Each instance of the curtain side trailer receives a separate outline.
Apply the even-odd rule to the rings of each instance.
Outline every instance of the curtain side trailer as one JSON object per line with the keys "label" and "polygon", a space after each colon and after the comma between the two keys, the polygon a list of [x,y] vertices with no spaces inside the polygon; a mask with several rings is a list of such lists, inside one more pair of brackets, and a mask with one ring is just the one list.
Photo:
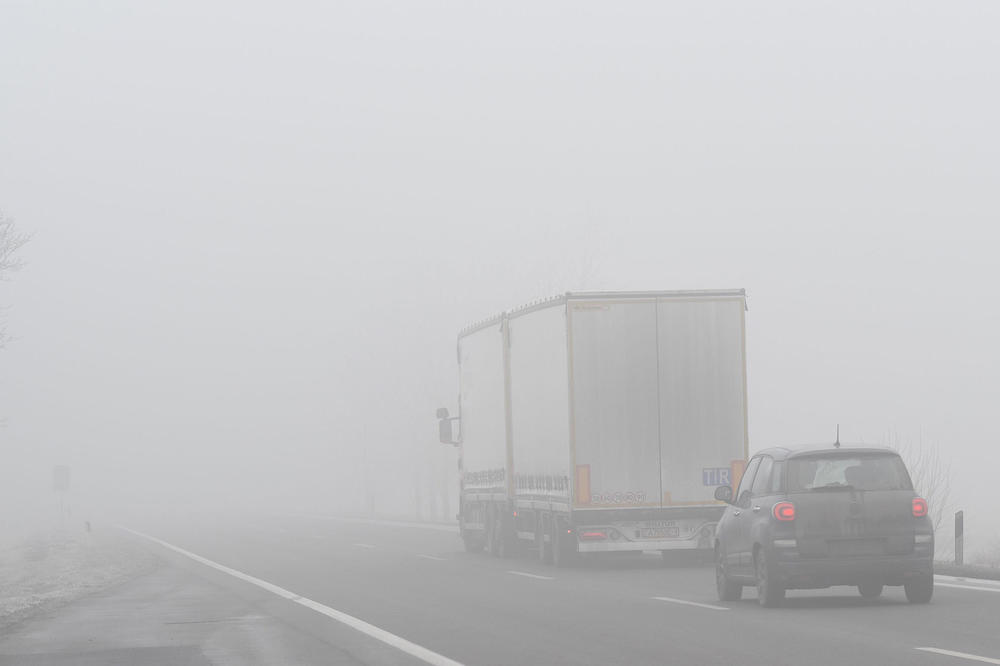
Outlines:
{"label": "curtain side trailer", "polygon": [[[541,560],[561,564],[580,553],[709,549],[724,506],[714,499],[714,487],[738,484],[748,453],[745,336],[746,299],[744,290],[711,291],[570,293],[513,310],[466,328],[458,335],[459,411],[457,418],[439,409],[442,439],[460,447],[460,530],[467,549],[505,556],[524,546],[533,548]],[[452,441],[452,421],[460,423],[458,441]]]}

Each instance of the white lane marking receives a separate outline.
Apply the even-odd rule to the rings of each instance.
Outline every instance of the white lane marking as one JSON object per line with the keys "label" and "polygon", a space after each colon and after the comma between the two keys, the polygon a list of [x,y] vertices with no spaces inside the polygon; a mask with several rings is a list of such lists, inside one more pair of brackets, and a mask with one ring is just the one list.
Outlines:
{"label": "white lane marking", "polygon": [[520,576],[543,580],[554,580],[553,577],[512,570],[508,570],[507,573]]}
{"label": "white lane marking", "polygon": [[958,577],[942,575],[935,575],[935,580],[953,583],[972,584],[976,585],[996,587],[1000,588],[1000,580],[994,580],[970,577]]}
{"label": "white lane marking", "polygon": [[359,543],[355,543],[351,545],[358,548],[373,549],[377,547],[371,544]]}
{"label": "white lane marking", "polygon": [[651,599],[657,600],[679,604],[692,606],[715,610],[729,610],[731,608],[719,606],[695,602],[680,599],[665,597],[654,597]]}
{"label": "white lane marking", "polygon": [[313,610],[425,662],[434,666],[464,666],[459,662],[455,661],[362,620],[263,580],[223,565],[178,547],[152,536],[118,525],[120,529],[150,541],[202,564],[254,585],[278,596]]}
{"label": "white lane marking", "polygon": [[1000,587],[987,587],[968,585],[962,585],[938,582],[936,581],[934,586],[951,588],[972,590],[992,592],[1000,593]]}
{"label": "white lane marking", "polygon": [[961,658],[968,660],[991,664],[1000,664],[1000,659],[991,658],[972,654],[930,647],[915,647],[914,649],[921,651],[954,657]]}
{"label": "white lane marking", "polygon": [[350,518],[324,515],[320,515],[316,517],[326,520],[354,523],[379,525],[384,526],[406,527],[458,533],[458,524],[427,523],[400,521],[394,521],[358,518]]}
{"label": "white lane marking", "polygon": [[424,554],[417,554],[417,557],[430,560],[439,561],[445,561],[448,559],[436,556]]}

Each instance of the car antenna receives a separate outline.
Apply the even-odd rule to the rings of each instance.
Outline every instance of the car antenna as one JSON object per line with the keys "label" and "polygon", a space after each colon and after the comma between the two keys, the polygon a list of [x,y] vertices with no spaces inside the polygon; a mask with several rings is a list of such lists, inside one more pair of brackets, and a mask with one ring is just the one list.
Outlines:
{"label": "car antenna", "polygon": [[840,448],[841,444],[840,445],[839,434],[839,424],[837,424],[836,429],[836,440],[834,444],[835,449],[836,448]]}

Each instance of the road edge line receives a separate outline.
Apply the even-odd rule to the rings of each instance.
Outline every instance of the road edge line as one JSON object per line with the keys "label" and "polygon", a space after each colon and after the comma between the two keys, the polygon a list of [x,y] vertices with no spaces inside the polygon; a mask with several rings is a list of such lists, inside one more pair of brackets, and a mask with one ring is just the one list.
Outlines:
{"label": "road edge line", "polygon": [[269,582],[218,563],[157,538],[118,524],[118,528],[204,565],[253,585],[326,616],[381,642],[434,666],[464,666],[459,662],[451,659],[353,616],[325,605]]}
{"label": "road edge line", "polygon": [[938,648],[928,647],[916,647],[913,649],[920,651],[954,657],[983,663],[994,664],[1000,664],[1000,659],[988,657]]}

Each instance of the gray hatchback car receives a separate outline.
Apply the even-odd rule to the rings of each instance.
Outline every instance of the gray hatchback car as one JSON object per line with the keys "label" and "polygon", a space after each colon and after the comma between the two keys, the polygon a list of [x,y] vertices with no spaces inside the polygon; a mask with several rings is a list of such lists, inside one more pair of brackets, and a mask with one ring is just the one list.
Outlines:
{"label": "gray hatchback car", "polygon": [[788,589],[816,589],[839,585],[857,586],[863,598],[879,597],[885,585],[904,587],[907,599],[913,603],[929,603],[933,593],[933,531],[926,501],[915,493],[905,464],[897,453],[887,448],[826,445],[800,449],[770,448],[751,457],[735,494],[728,485],[717,488],[715,498],[729,503],[718,525],[715,542],[717,589],[721,601],[739,600],[745,585],[756,585],[761,606],[780,606]]}

